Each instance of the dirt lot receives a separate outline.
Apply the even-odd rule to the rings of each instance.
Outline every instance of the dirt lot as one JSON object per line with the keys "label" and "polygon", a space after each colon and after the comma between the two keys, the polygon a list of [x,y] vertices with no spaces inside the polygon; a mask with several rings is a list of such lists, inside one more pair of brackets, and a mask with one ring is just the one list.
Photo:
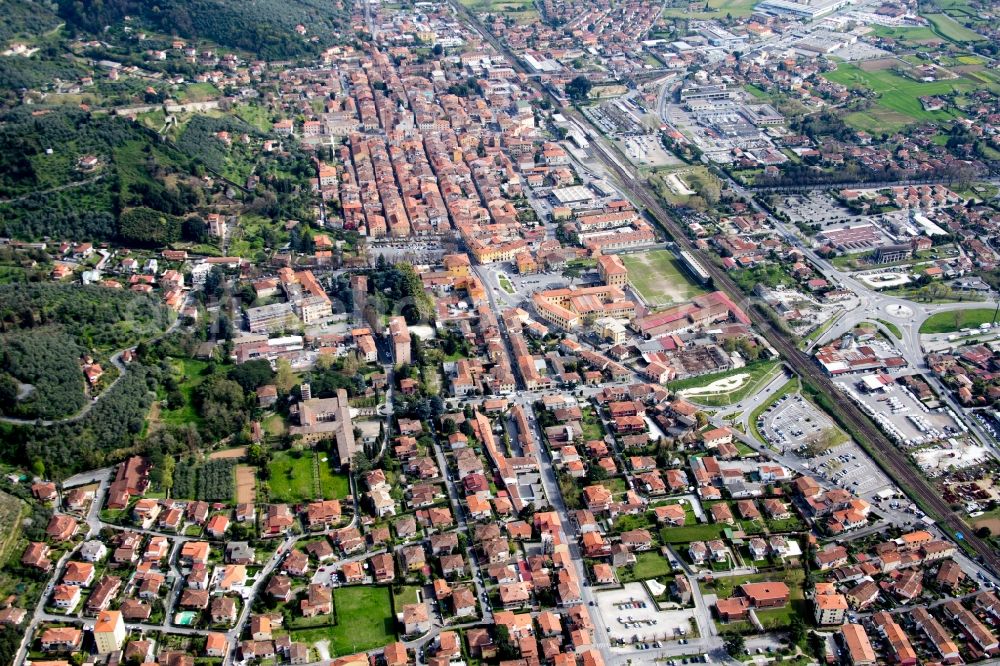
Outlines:
{"label": "dirt lot", "polygon": [[977,529],[984,527],[990,528],[991,534],[997,535],[1000,534],[1000,518],[987,518],[989,519],[975,520],[972,526]]}
{"label": "dirt lot", "polygon": [[869,60],[858,63],[858,66],[865,71],[878,71],[891,68],[893,66],[899,64],[899,61],[894,58],[882,58],[884,59]]}
{"label": "dirt lot", "polygon": [[236,468],[236,499],[237,503],[253,503],[255,500],[255,468],[249,465],[238,465]]}
{"label": "dirt lot", "polygon": [[236,459],[245,457],[247,451],[246,447],[237,447],[214,452],[209,455],[209,459],[215,460],[216,459]]}

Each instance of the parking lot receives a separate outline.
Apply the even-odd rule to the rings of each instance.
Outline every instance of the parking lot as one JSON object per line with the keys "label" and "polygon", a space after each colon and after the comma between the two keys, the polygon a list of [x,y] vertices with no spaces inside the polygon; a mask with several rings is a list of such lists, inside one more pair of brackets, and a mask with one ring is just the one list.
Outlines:
{"label": "parking lot", "polygon": [[836,431],[836,426],[829,417],[800,395],[795,394],[782,397],[763,417],[763,426],[760,431],[770,443],[782,451],[796,449],[805,444],[819,440],[829,431]]}
{"label": "parking lot", "polygon": [[644,643],[655,648],[655,641],[676,640],[690,633],[693,610],[675,610],[665,611],[657,610],[656,604],[649,597],[644,587],[639,583],[628,583],[622,589],[598,592],[596,599],[608,630],[611,643],[621,641],[627,644]]}
{"label": "parking lot", "polygon": [[446,251],[440,242],[432,240],[424,241],[417,241],[413,239],[399,240],[388,240],[369,242],[369,251],[373,260],[379,256],[384,256],[389,263],[395,263],[405,261],[416,264],[430,264],[439,263]]}
{"label": "parking lot", "polygon": [[896,489],[874,462],[854,441],[848,441],[831,449],[823,454],[809,459],[810,467],[815,470],[815,476],[862,497],[870,498],[875,494],[887,488]]}
{"label": "parking lot", "polygon": [[837,384],[854,399],[860,401],[865,407],[897,441],[902,446],[908,448],[919,446],[958,434],[961,430],[945,410],[932,410],[922,403],[904,386],[893,383],[876,392],[869,392],[859,387],[859,377],[836,380]]}

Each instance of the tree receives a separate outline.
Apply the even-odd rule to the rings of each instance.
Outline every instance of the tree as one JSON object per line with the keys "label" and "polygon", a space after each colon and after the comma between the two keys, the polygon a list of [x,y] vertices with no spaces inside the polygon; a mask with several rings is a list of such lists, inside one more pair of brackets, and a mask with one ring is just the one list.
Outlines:
{"label": "tree", "polygon": [[608,472],[604,467],[594,464],[596,465],[591,465],[587,473],[587,481],[591,484],[598,483],[608,478]]}
{"label": "tree", "polygon": [[296,375],[292,369],[289,361],[284,358],[279,358],[276,363],[276,367],[277,371],[275,381],[277,387],[280,392],[287,394],[295,385],[297,381]]}
{"label": "tree", "polygon": [[508,628],[504,625],[496,625],[497,651],[498,655],[501,660],[508,660],[516,658],[520,653],[510,636]]}
{"label": "tree", "polygon": [[173,486],[173,474],[176,463],[174,456],[165,456],[161,464],[162,469],[161,471],[160,486],[167,491]]}
{"label": "tree", "polygon": [[238,365],[232,368],[229,372],[229,378],[237,382],[246,391],[253,391],[263,385],[272,381],[274,374],[268,361],[264,359],[255,359]]}
{"label": "tree", "polygon": [[731,657],[738,658],[746,655],[746,644],[745,639],[741,634],[736,634],[725,640],[725,649]]}
{"label": "tree", "polygon": [[565,91],[568,97],[574,101],[583,101],[587,99],[592,88],[592,84],[586,76],[582,75],[578,75],[565,85]]}
{"label": "tree", "polygon": [[573,264],[575,265],[570,265],[562,271],[562,277],[569,279],[571,285],[582,275],[583,269],[579,264]]}
{"label": "tree", "polygon": [[793,615],[793,616],[789,625],[789,639],[792,645],[796,645],[800,644],[806,636],[807,630],[806,626],[802,619],[799,615]]}
{"label": "tree", "polygon": [[363,451],[358,451],[353,455],[351,462],[351,467],[354,472],[361,474],[371,470],[373,467],[373,463],[367,454]]}

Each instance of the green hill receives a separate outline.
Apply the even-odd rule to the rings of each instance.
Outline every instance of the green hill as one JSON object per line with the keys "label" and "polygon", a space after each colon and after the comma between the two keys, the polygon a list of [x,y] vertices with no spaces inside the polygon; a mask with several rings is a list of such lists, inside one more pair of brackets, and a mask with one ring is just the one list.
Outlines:
{"label": "green hill", "polygon": [[[155,30],[187,39],[205,39],[225,47],[247,51],[267,59],[284,59],[313,55],[323,48],[340,40],[349,17],[349,5],[342,0],[165,0],[153,3],[146,0],[105,0],[86,3],[75,0],[59,0],[59,14],[70,28],[98,34],[106,26],[120,24],[126,16],[140,19]],[[307,34],[299,35],[295,29],[297,25],[307,26]]]}

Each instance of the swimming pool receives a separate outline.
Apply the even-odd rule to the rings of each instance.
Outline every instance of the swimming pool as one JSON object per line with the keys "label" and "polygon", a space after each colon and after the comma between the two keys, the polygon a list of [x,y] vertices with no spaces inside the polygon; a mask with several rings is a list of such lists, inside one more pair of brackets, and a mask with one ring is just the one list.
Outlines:
{"label": "swimming pool", "polygon": [[197,613],[193,611],[183,611],[175,615],[174,624],[180,626],[188,626],[193,625],[197,617]]}

